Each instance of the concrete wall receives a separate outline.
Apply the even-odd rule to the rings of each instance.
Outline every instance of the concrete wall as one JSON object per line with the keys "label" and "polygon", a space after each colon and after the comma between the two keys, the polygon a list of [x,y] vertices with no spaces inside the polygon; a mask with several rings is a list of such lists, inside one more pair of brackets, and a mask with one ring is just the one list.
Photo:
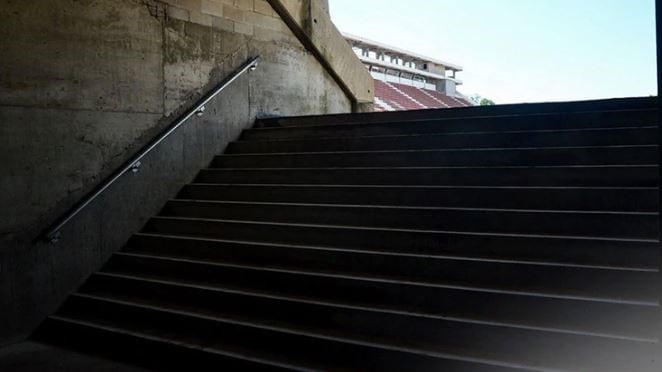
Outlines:
{"label": "concrete wall", "polygon": [[440,80],[436,82],[436,90],[444,94],[449,96],[453,96],[453,97],[457,95],[457,84],[455,81],[449,80]]}
{"label": "concrete wall", "polygon": [[445,77],[446,73],[446,69],[444,66],[433,63],[426,63],[428,68],[427,67],[427,71],[437,74],[444,75]]}
{"label": "concrete wall", "polygon": [[[22,339],[92,272],[100,267],[115,250],[189,180],[245,128],[251,125],[256,115],[265,116],[350,112],[351,102],[328,73],[303,46],[265,0],[44,0],[38,1],[0,0],[0,199],[0,345]],[[259,54],[263,58],[258,70],[243,77],[208,106],[206,116],[194,119],[145,159],[140,173],[127,175],[62,231],[63,239],[55,246],[36,240],[43,229],[111,172],[207,90],[250,57]]]}

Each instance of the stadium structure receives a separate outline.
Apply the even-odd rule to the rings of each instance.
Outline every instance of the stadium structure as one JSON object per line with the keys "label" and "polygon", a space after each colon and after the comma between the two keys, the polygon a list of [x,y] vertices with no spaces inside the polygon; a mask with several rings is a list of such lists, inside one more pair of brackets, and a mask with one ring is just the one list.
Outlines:
{"label": "stadium structure", "polygon": [[[662,268],[660,162],[662,100],[656,97],[445,108],[470,105],[457,90],[461,67],[341,33],[333,23],[327,0],[52,0],[44,1],[4,1],[0,7],[0,285],[0,372],[125,372],[238,371],[487,372],[536,371],[662,372]],[[662,0],[656,0],[658,38],[662,41]],[[382,20],[392,29],[407,27],[405,19]]]}
{"label": "stadium structure", "polygon": [[375,82],[375,111],[398,111],[462,107],[471,106],[471,101],[456,89],[463,82],[455,76],[464,69],[461,66],[443,61],[348,33],[342,33],[361,61],[369,70]]}

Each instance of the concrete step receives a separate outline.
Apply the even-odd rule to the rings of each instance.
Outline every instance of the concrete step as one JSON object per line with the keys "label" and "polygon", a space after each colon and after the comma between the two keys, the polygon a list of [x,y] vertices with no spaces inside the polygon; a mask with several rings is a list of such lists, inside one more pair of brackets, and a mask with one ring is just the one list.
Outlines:
{"label": "concrete step", "polygon": [[657,111],[627,111],[548,114],[539,115],[493,116],[462,118],[450,118],[435,120],[400,121],[371,123],[341,124],[329,124],[268,128],[255,128],[244,131],[241,140],[269,140],[303,138],[344,137],[355,137],[389,135],[418,134],[436,134],[440,133],[500,131],[581,129],[594,128],[655,126],[657,122]]}
{"label": "concrete step", "polygon": [[659,323],[660,310],[657,110],[653,110],[654,98],[565,104],[524,105],[399,113],[268,119],[260,121],[179,193],[97,272],[40,327],[35,338],[57,345],[126,361],[152,370],[270,370],[463,371],[654,371],[660,344]]}
{"label": "concrete step", "polygon": [[[473,371],[502,370],[492,364],[488,364],[479,360],[465,361],[466,358],[448,353],[425,354],[421,351],[396,345],[352,339],[344,335],[321,334],[305,329],[272,323],[261,323],[249,320],[203,314],[198,311],[192,312],[115,300],[79,296],[71,298],[60,311],[61,315],[48,321],[56,322],[61,330],[68,331],[68,324],[75,323],[96,327],[113,328],[139,335],[160,335],[162,329],[169,330],[165,333],[198,345],[204,351],[235,349],[248,350],[260,359],[279,359],[289,361],[283,365],[296,370],[348,370],[355,369],[397,371],[416,364],[418,370],[431,371],[441,369],[455,371]],[[319,366],[313,368],[301,366]]]}
{"label": "concrete step", "polygon": [[[354,274],[342,271],[328,271],[283,267],[256,266],[231,262],[215,262],[147,255],[124,253],[116,253],[106,267],[109,272],[126,273],[138,273],[149,276],[155,275],[181,281],[194,280],[212,284],[215,280],[231,280],[232,275],[247,275],[240,280],[262,280],[283,274],[296,274],[301,279],[320,276],[339,280],[349,277],[358,277],[365,278],[372,283],[376,291],[384,291],[387,284],[400,284],[409,286],[413,293],[433,295],[438,290],[455,289],[491,293],[496,293],[559,299],[594,301],[612,304],[620,304],[638,306],[658,306],[658,300],[652,283],[642,287],[636,287],[637,280],[627,281],[628,275],[621,275],[626,282],[611,288],[604,288],[605,285],[618,281],[617,277],[599,284],[601,277],[592,278],[590,269],[585,269],[583,280],[596,281],[596,283],[573,287],[572,284],[581,282],[581,271],[571,274],[571,284],[563,286],[557,278],[555,284],[548,280],[547,285],[541,280],[534,279],[533,283],[526,283],[525,279],[517,279],[517,274],[521,278],[528,272],[512,273],[509,279],[503,279],[497,283],[492,283],[485,279],[491,274],[474,273],[475,277],[470,281],[463,281],[450,276],[434,280],[415,280],[405,277],[373,276],[369,274]],[[515,264],[505,264],[501,265],[490,263],[493,269],[516,269]],[[269,280],[268,285],[281,285]],[[560,271],[572,271],[567,266]],[[531,266],[534,271],[541,266]],[[649,273],[640,277],[656,275]]]}
{"label": "concrete step", "polygon": [[402,135],[359,137],[346,137],[307,139],[263,141],[256,140],[231,142],[226,150],[227,154],[313,152],[352,151],[409,150],[467,148],[507,148],[530,147],[565,147],[652,145],[657,145],[657,126],[648,127],[579,129],[499,132],[463,132],[453,133]]}
{"label": "concrete step", "polygon": [[301,366],[297,366],[293,364],[279,363],[277,359],[261,358],[257,356],[255,350],[228,347],[224,349],[219,345],[210,346],[206,343],[197,342],[190,337],[186,340],[175,335],[153,329],[140,331],[135,328],[111,322],[95,322],[82,317],[78,318],[58,316],[50,316],[31,338],[39,341],[64,347],[80,352],[92,354],[158,371],[211,370],[219,365],[230,370],[275,371],[307,371],[311,369]]}
{"label": "concrete step", "polygon": [[[301,247],[290,247],[241,244],[242,250],[232,250],[223,245],[193,240],[134,240],[127,251],[119,254],[121,260],[144,256],[188,260],[199,262],[241,265],[297,271],[314,271],[343,276],[369,276],[395,281],[428,283],[432,285],[473,287],[486,289],[530,293],[539,293],[552,296],[593,297],[628,301],[655,302],[655,279],[658,273],[654,271],[611,269],[548,264],[544,265],[521,262],[500,262],[485,260],[463,260],[439,256],[428,257],[337,249],[308,249]],[[150,246],[156,241],[159,245]],[[219,252],[224,247],[226,251]]]}
{"label": "concrete step", "polygon": [[286,203],[349,204],[436,207],[543,209],[597,211],[658,212],[658,188],[585,188],[563,187],[475,187],[450,186],[346,185],[328,185],[210,184],[189,184],[184,187],[178,195],[178,199],[242,201]]}
{"label": "concrete step", "polygon": [[492,149],[471,149],[355,152],[263,154],[222,155],[215,157],[212,167],[221,168],[312,168],[337,167],[404,167],[481,166],[542,166],[581,165],[648,165],[657,163],[659,155],[657,146],[634,146],[620,147],[561,148]]}
{"label": "concrete step", "polygon": [[[628,212],[600,212],[472,209],[433,207],[411,207],[272,203],[177,200],[170,200],[160,214],[164,216],[210,219],[313,224],[405,229],[456,231],[464,231],[486,233],[501,233],[582,236],[609,238],[658,239],[658,213]],[[612,229],[617,225],[620,229]]]}
{"label": "concrete step", "polygon": [[588,166],[530,167],[382,167],[347,168],[338,167],[320,168],[219,168],[203,169],[196,178],[196,183],[261,184],[376,185],[433,185],[456,186],[527,186],[606,187],[658,187],[658,165],[640,166]]}
{"label": "concrete step", "polygon": [[[213,286],[217,283],[233,285],[240,283],[244,286],[277,288],[281,290],[303,292],[312,297],[313,293],[325,295],[330,290],[334,295],[338,290],[356,298],[375,297],[397,300],[401,303],[414,305],[417,309],[433,306],[429,303],[441,298],[445,301],[455,300],[444,289],[411,282],[387,282],[378,278],[337,276],[327,274],[299,272],[232,265],[224,265],[178,260],[161,260],[162,264],[155,263],[153,259],[133,257],[129,260],[108,269],[113,273],[138,272],[148,277],[160,277],[178,281],[185,277],[187,281],[207,286]],[[645,346],[641,348],[623,349],[625,354],[651,351]],[[507,292],[500,292],[500,304],[507,304]],[[565,370],[584,370],[579,365],[571,369],[567,364]],[[544,299],[549,297],[528,294],[529,298],[537,298]],[[509,355],[512,358],[530,354],[524,351],[520,354]],[[608,304],[622,305],[627,303],[603,301]],[[592,364],[596,362],[587,359],[584,354],[584,362]],[[594,299],[582,298],[586,302],[596,301]],[[563,361],[566,357],[559,357],[556,361]],[[518,318],[526,318],[520,312]],[[476,337],[482,339],[479,332]],[[554,349],[547,348],[548,353]],[[150,260],[141,263],[140,260]],[[431,350],[426,350],[428,355]],[[640,360],[636,358],[630,360]]]}
{"label": "concrete step", "polygon": [[[118,296],[103,292],[92,295],[76,295],[67,306],[76,307],[72,312],[78,312],[85,307],[86,313],[102,311],[106,305],[112,311],[125,312],[127,316],[136,316],[138,312],[145,312],[174,321],[191,323],[181,315],[189,318],[206,320],[210,327],[216,327],[218,323],[238,324],[250,328],[262,328],[339,340],[344,340],[348,343],[380,345],[387,349],[395,350],[400,349],[419,354],[433,355],[439,357],[455,353],[460,357],[492,356],[497,363],[546,367],[569,368],[588,365],[586,355],[602,358],[611,358],[612,353],[618,349],[619,359],[642,357],[643,349],[650,349],[652,342],[619,339],[583,334],[572,334],[539,330],[506,327],[497,325],[446,319],[434,319],[396,314],[385,314],[377,309],[349,309],[344,307],[295,302],[288,303],[262,298],[233,297],[239,302],[228,304],[221,298],[198,299],[196,307],[181,305],[167,296],[149,295],[145,297],[123,293]],[[564,345],[560,349],[551,345]],[[347,355],[336,357],[343,360]]]}
{"label": "concrete step", "polygon": [[[240,286],[217,283],[210,285],[180,282],[156,276],[150,277],[139,274],[123,274],[104,272],[92,276],[81,290],[81,294],[109,296],[119,298],[152,302],[167,301],[174,307],[237,311],[241,314],[273,319],[300,319],[306,321],[329,321],[334,319],[328,310],[333,309],[339,312],[355,313],[351,320],[344,317],[345,323],[359,320],[368,314],[384,317],[393,316],[392,321],[383,322],[366,333],[373,334],[393,327],[400,330],[402,325],[431,322],[430,327],[410,328],[419,334],[413,335],[405,330],[399,331],[401,337],[418,337],[433,328],[436,321],[446,321],[490,325],[513,329],[547,331],[553,335],[585,335],[647,342],[655,340],[656,334],[645,321],[653,321],[655,307],[638,306],[511,295],[504,295],[502,307],[490,313],[481,305],[493,299],[495,295],[490,293],[466,290],[440,290],[446,297],[439,300],[432,300],[417,309],[414,302],[387,302],[376,300],[374,295],[367,294],[364,298],[358,298],[362,293],[344,294],[331,290],[324,290],[311,296],[305,295],[307,291],[300,285],[285,288],[251,289],[251,284]],[[564,317],[544,311],[535,312],[549,306],[563,313]],[[616,318],[616,312],[625,313],[632,315],[624,323]],[[602,311],[609,315],[603,319],[591,316],[594,311]],[[366,318],[364,326],[375,323]],[[361,279],[355,279],[356,285],[360,288]],[[318,313],[329,316],[310,317]],[[347,325],[337,324],[329,328]],[[317,311],[305,311],[313,308]],[[308,315],[299,316],[302,312]],[[352,325],[358,328],[362,325]]]}
{"label": "concrete step", "polygon": [[401,122],[406,123],[423,120],[462,119],[468,120],[483,117],[507,117],[526,116],[531,117],[549,115],[570,115],[578,113],[600,117],[607,120],[617,112],[649,112],[654,115],[657,106],[656,97],[647,97],[646,98],[597,100],[588,101],[525,104],[515,104],[488,106],[477,106],[460,108],[386,112],[334,114],[315,115],[311,116],[277,117],[261,118],[256,121],[255,127],[294,127],[329,124],[346,124],[344,125],[388,122]]}
{"label": "concrete step", "polygon": [[659,251],[657,240],[608,239],[516,234],[496,234],[469,232],[430,231],[303,224],[272,223],[248,221],[213,220],[167,217],[155,217],[148,222],[144,229],[145,233],[218,239],[315,246],[419,254],[444,255],[456,257],[484,258],[498,260],[532,261],[546,263],[561,263],[575,265],[604,266],[617,268],[656,269],[659,261]]}

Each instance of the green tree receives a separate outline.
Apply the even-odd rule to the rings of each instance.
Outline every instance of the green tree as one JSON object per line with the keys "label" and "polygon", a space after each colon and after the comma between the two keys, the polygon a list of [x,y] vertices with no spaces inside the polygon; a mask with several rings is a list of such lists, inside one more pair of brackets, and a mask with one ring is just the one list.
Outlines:
{"label": "green tree", "polygon": [[481,107],[482,106],[490,106],[495,105],[495,102],[491,100],[486,98],[482,98],[479,103]]}

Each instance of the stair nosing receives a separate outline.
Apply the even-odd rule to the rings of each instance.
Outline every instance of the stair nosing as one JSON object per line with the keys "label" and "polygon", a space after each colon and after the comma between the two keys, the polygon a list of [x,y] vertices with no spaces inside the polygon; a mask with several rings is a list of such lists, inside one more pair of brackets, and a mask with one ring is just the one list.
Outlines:
{"label": "stair nosing", "polygon": [[430,230],[405,229],[378,227],[333,225],[293,223],[286,223],[271,221],[238,220],[226,219],[199,218],[167,216],[154,216],[151,220],[163,220],[182,221],[201,222],[224,223],[255,224],[278,226],[292,226],[318,228],[340,229],[361,230],[386,231],[408,232],[415,233],[431,233],[455,235],[462,235],[519,238],[533,238],[563,240],[573,240],[586,241],[588,240],[601,241],[640,243],[649,243],[657,244],[660,240],[650,239],[616,238],[606,237],[576,236],[533,234],[493,233],[462,231]]}
{"label": "stair nosing", "polygon": [[297,337],[303,337],[359,346],[386,351],[397,352],[422,356],[444,360],[452,360],[496,366],[541,371],[551,371],[542,367],[531,366],[524,363],[507,362],[500,360],[458,355],[459,353],[444,352],[428,350],[418,349],[411,347],[392,345],[376,341],[369,341],[334,335],[330,335],[312,331],[288,327],[264,324],[242,320],[238,320],[225,317],[217,317],[207,316],[186,311],[161,308],[155,306],[141,305],[125,301],[105,300],[105,302],[109,302],[124,306],[165,313],[178,316],[215,322],[279,333],[283,333]]}
{"label": "stair nosing", "polygon": [[488,186],[471,186],[435,185],[402,185],[392,184],[372,185],[350,184],[285,184],[275,183],[271,184],[267,183],[260,184],[252,183],[221,183],[193,182],[186,185],[193,187],[234,187],[285,188],[332,188],[336,189],[345,188],[354,188],[367,189],[371,188],[384,189],[395,189],[399,188],[406,189],[437,189],[442,190],[451,189],[484,190],[538,190],[542,191],[549,190],[567,190],[571,191],[578,190],[587,190],[608,191],[617,190],[640,191],[655,191],[659,188],[653,187],[641,187],[637,186],[629,187],[616,187],[584,186]]}
{"label": "stair nosing", "polygon": [[192,241],[222,244],[253,245],[263,247],[272,247],[277,248],[334,252],[363,254],[367,255],[405,257],[440,260],[511,264],[516,264],[549,267],[559,267],[585,269],[590,269],[623,272],[640,272],[655,273],[660,271],[655,268],[619,267],[615,266],[601,265],[574,264],[561,262],[507,259],[497,259],[493,258],[476,256],[476,257],[456,255],[428,254],[422,254],[391,251],[376,250],[354,249],[326,246],[303,245],[272,242],[265,242],[241,240],[222,239],[208,238],[184,235],[173,235],[141,232],[133,235],[136,237],[152,238],[181,241]]}
{"label": "stair nosing", "polygon": [[387,154],[435,153],[447,153],[451,152],[472,153],[482,152],[486,153],[503,152],[523,152],[546,151],[553,150],[557,151],[568,150],[604,150],[627,149],[646,149],[659,148],[658,144],[652,145],[627,145],[583,146],[562,146],[540,147],[517,147],[513,148],[507,147],[450,148],[430,149],[385,150],[355,151],[330,151],[310,152],[306,151],[302,152],[268,152],[252,153],[224,154],[216,155],[215,158],[261,157],[280,156],[322,155],[343,155],[347,154],[354,155]]}
{"label": "stair nosing", "polygon": [[517,295],[532,297],[559,299],[570,299],[580,301],[605,303],[631,305],[647,307],[660,307],[659,301],[629,300],[601,297],[595,297],[572,295],[565,295],[528,291],[508,290],[466,285],[458,285],[434,283],[420,281],[398,280],[381,277],[339,274],[316,271],[311,271],[303,269],[290,269],[242,264],[205,261],[190,259],[168,257],[145,254],[139,254],[123,252],[115,252],[113,256],[126,257],[141,258],[171,262],[179,262],[205,266],[233,268],[243,270],[263,271],[282,274],[288,274],[308,276],[314,276],[347,280],[357,280],[377,283],[436,288],[453,289],[477,292]]}
{"label": "stair nosing", "polygon": [[244,140],[240,139],[232,142],[239,144],[253,143],[290,142],[327,140],[331,141],[336,140],[350,139],[352,140],[359,139],[416,137],[445,136],[467,136],[474,135],[479,136],[484,135],[517,134],[540,133],[567,133],[593,131],[599,132],[601,131],[606,132],[610,131],[627,130],[657,129],[658,126],[648,125],[643,126],[627,127],[611,127],[581,128],[559,129],[537,130],[519,130],[497,131],[442,132],[428,133],[395,134],[387,135],[352,136],[320,137],[313,137],[286,139],[266,139]]}
{"label": "stair nosing", "polygon": [[257,168],[213,167],[203,168],[202,171],[228,171],[232,172],[241,171],[305,171],[336,170],[479,170],[483,169],[492,170],[511,170],[516,169],[521,170],[544,169],[577,169],[594,168],[598,169],[611,168],[658,168],[659,164],[605,164],[603,165],[552,165],[500,166],[431,166],[415,167],[411,166],[403,167],[306,167],[279,167]]}
{"label": "stair nosing", "polygon": [[152,335],[141,332],[135,332],[125,328],[115,327],[104,325],[97,322],[77,319],[73,317],[63,316],[55,314],[47,318],[57,321],[100,330],[115,333],[122,335],[175,346],[212,354],[265,365],[305,372],[313,372],[317,369],[304,368],[294,365],[266,359],[267,358],[258,358],[236,352],[223,350],[222,348],[215,348],[193,344],[189,342],[176,341],[172,339],[164,337]]}
{"label": "stair nosing", "polygon": [[[486,115],[440,118],[426,118],[411,120],[392,120],[364,123],[365,122],[326,124],[322,124],[298,126],[264,127],[250,128],[250,130],[281,130],[305,128],[342,127],[351,128],[352,126],[367,125],[390,125],[420,123],[429,123],[429,125],[439,125],[451,121],[464,121],[492,119],[499,119],[532,117],[535,118],[543,117],[547,118],[555,116],[572,116],[592,114],[634,112],[654,112],[655,108],[650,108],[640,109],[614,110],[608,110],[565,112],[530,113],[516,114]],[[291,119],[299,117],[284,117],[279,119]]]}
{"label": "stair nosing", "polygon": [[421,211],[491,212],[499,213],[559,214],[588,215],[613,215],[636,216],[658,216],[660,212],[622,211],[559,210],[539,209],[516,209],[494,208],[460,207],[443,207],[433,206],[431,207],[423,206],[368,204],[339,204],[317,203],[275,202],[260,202],[233,200],[199,199],[172,198],[167,203],[185,203],[219,205],[227,205],[231,204],[244,205],[267,206],[284,206],[307,207],[316,208],[321,207],[343,209],[341,208],[370,209],[416,210]]}
{"label": "stair nosing", "polygon": [[[582,331],[549,327],[526,325],[514,323],[482,320],[465,317],[457,317],[424,313],[380,307],[372,307],[345,302],[317,299],[293,295],[287,295],[222,285],[213,286],[180,282],[149,277],[107,272],[101,272],[93,274],[100,276],[176,287],[189,288],[217,293],[223,293],[233,295],[237,295],[254,298],[264,298],[276,301],[306,304],[310,305],[370,312],[374,312],[407,317],[421,318],[459,323],[464,323],[532,331],[556,333],[566,335],[583,336],[637,342],[652,343],[660,341],[654,338],[637,337],[606,333]],[[90,293],[74,293],[73,296],[90,296]]]}

